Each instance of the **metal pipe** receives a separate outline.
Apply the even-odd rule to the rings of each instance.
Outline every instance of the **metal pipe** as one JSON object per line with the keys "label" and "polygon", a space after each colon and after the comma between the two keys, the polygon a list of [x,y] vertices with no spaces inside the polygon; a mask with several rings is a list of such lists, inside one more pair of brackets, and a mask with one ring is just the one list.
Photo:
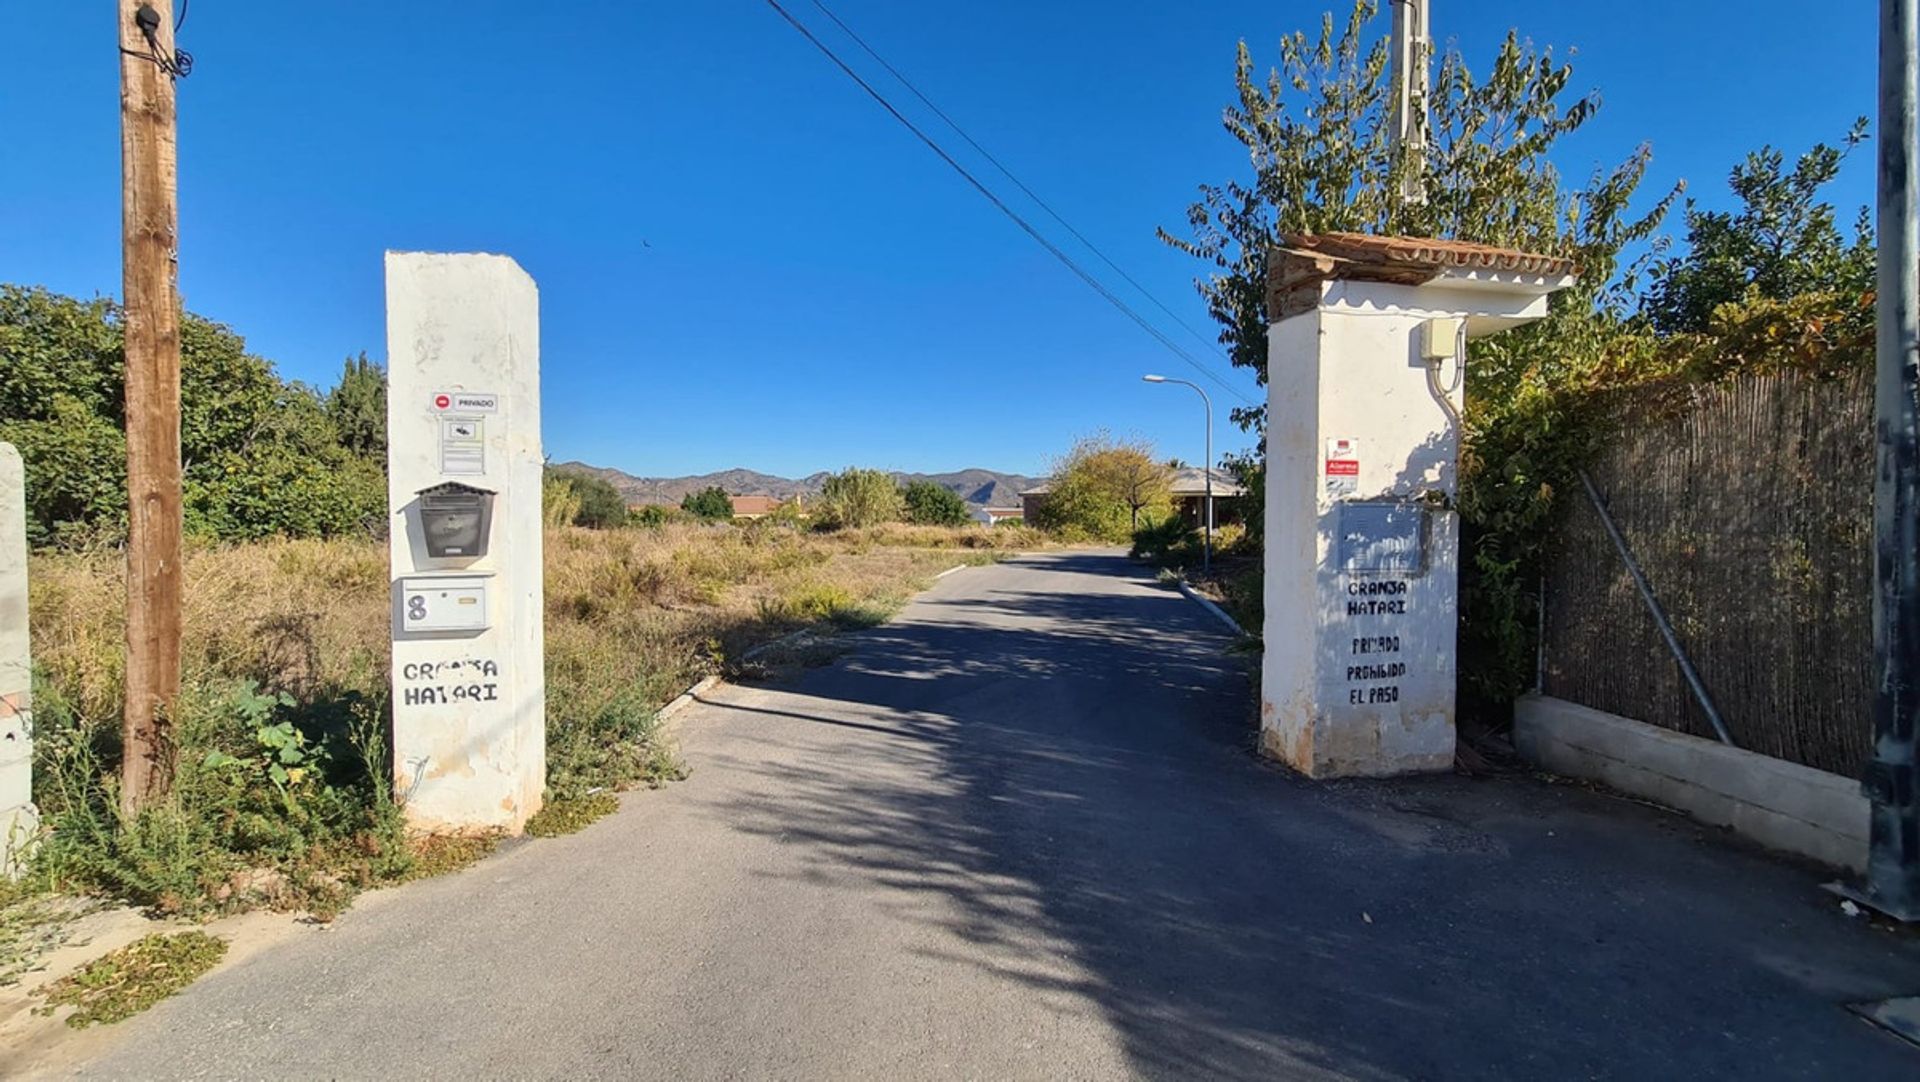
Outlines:
{"label": "metal pipe", "polygon": [[1877,223],[1876,433],[1874,647],[1878,683],[1874,707],[1875,745],[1862,787],[1872,804],[1866,898],[1869,904],[1902,920],[1920,920],[1920,729],[1920,396],[1920,220],[1915,217],[1920,188],[1915,159],[1920,126],[1917,122],[1916,51],[1920,46],[1916,0],[1882,0],[1880,7]]}
{"label": "metal pipe", "polygon": [[1606,531],[1613,542],[1657,627],[1677,663],[1697,702],[1720,740],[1729,746],[1737,746],[1712,699],[1708,690],[1691,661],[1624,537],[1609,512],[1604,501],[1585,470],[1580,469],[1578,475]]}

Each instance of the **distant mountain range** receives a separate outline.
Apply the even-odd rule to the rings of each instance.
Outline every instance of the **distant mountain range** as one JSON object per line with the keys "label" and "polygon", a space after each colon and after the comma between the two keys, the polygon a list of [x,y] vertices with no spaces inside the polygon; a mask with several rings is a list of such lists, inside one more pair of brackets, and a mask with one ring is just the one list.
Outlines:
{"label": "distant mountain range", "polygon": [[[555,463],[555,468],[587,474],[609,481],[631,505],[654,504],[678,505],[686,495],[716,485],[731,495],[763,495],[786,499],[796,496],[817,497],[830,473],[821,471],[796,480],[739,468],[701,475],[672,478],[637,477],[620,470],[575,462]],[[975,468],[939,474],[893,473],[903,483],[928,480],[951,490],[972,506],[1012,507],[1020,505],[1019,492],[1039,485],[1042,479]]]}

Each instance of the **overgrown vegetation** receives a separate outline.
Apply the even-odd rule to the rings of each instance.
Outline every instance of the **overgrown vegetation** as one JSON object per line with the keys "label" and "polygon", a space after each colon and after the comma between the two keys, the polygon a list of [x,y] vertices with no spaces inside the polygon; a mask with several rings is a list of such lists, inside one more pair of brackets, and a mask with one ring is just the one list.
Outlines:
{"label": "overgrown vegetation", "polygon": [[717,486],[709,486],[699,491],[690,493],[682,498],[681,510],[700,519],[710,521],[729,521],[733,516],[732,503],[725,491]]}
{"label": "overgrown vegetation", "polygon": [[62,1006],[75,1008],[65,1021],[73,1029],[124,1020],[181,991],[220,961],[227,949],[226,941],[198,930],[177,933],[149,935],[128,946],[109,953],[42,989],[45,1002],[35,1011],[51,1015]]}
{"label": "overgrown vegetation", "polygon": [[610,529],[628,524],[629,518],[625,501],[615,486],[603,478],[579,470],[562,467],[549,467],[544,471],[543,490],[547,511],[545,520],[548,525],[570,525],[596,529]]}
{"label": "overgrown vegetation", "polygon": [[1101,432],[1079,438],[1052,466],[1046,494],[1035,511],[1036,525],[1072,540],[1095,540],[1115,543],[1126,542],[1144,522],[1149,526],[1165,519],[1172,511],[1170,492],[1171,469],[1155,459],[1151,445],[1143,440],[1119,439]]}
{"label": "overgrown vegetation", "polygon": [[891,475],[880,470],[851,467],[826,479],[814,512],[815,522],[824,529],[864,528],[900,521],[905,517],[906,504],[901,488]]}
{"label": "overgrown vegetation", "polygon": [[931,481],[917,480],[908,484],[903,491],[904,508],[906,521],[917,524],[939,526],[959,526],[969,522],[969,513],[965,502],[952,490]]}
{"label": "overgrown vegetation", "polygon": [[[37,682],[36,794],[47,826],[28,885],[99,893],[170,913],[198,915],[262,906],[332,913],[366,887],[456,868],[485,853],[492,839],[409,839],[390,795],[391,766],[386,748],[389,602],[385,545],[371,540],[275,540],[190,549],[186,566],[185,691],[174,719],[178,761],[172,794],[130,821],[120,818],[115,789],[123,666],[122,561],[106,551],[48,551],[33,556],[30,573]],[[683,769],[655,726],[658,707],[699,677],[723,669],[747,647],[805,627],[861,626],[884,618],[915,588],[955,561],[951,548],[1017,547],[1034,539],[1019,532],[895,525],[823,535],[786,527],[674,524],[643,530],[558,527],[547,533],[548,798],[554,808],[542,831],[605,806],[604,793],[679,777]]]}
{"label": "overgrown vegetation", "polygon": [[[197,537],[231,541],[276,536],[340,536],[384,531],[386,496],[381,450],[384,446],[384,379],[363,356],[346,362],[340,386],[324,397],[303,384],[281,380],[268,361],[247,352],[244,340],[227,327],[188,313],[181,323],[182,443],[186,529]],[[107,298],[83,301],[35,288],[0,284],[0,439],[19,448],[26,465],[29,539],[34,546],[111,542],[124,534],[126,510],[122,322],[120,308]]]}

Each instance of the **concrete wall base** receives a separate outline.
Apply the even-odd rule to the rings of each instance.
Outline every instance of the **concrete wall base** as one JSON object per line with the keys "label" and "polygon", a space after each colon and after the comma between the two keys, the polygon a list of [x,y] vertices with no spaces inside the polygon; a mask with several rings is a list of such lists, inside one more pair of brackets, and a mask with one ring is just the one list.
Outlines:
{"label": "concrete wall base", "polygon": [[1678,809],[1706,823],[1727,828],[1763,845],[1858,873],[1865,870],[1869,840],[1869,805],[1857,781],[1544,696],[1527,696],[1515,705],[1515,742],[1522,755],[1549,771],[1602,782],[1612,788]]}

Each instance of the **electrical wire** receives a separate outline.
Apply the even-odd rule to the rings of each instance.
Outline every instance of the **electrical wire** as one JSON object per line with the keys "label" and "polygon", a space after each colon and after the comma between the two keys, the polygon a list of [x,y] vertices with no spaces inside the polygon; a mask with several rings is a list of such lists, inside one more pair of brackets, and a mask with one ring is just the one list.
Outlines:
{"label": "electrical wire", "polygon": [[820,0],[811,0],[813,5],[945,124],[1072,236],[1162,312],[1210,350],[1219,350],[1219,341],[1208,338],[1185,321],[1172,309],[1115,262],[973,137],[901,72]]}
{"label": "electrical wire", "polygon": [[1250,405],[1258,404],[1207,367],[1119,297],[1006,203],[930,136],[914,123],[776,0],[765,0],[773,9],[857,85],[964,179],[982,196],[1097,293],[1138,325],[1177,357],[1226,391]]}

